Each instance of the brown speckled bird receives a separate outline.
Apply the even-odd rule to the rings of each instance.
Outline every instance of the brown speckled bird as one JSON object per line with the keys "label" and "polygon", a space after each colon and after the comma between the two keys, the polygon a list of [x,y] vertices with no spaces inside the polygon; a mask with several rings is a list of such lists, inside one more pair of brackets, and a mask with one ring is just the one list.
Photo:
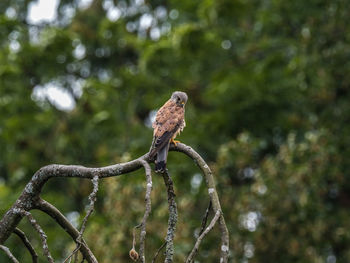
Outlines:
{"label": "brown speckled bird", "polygon": [[176,146],[177,141],[174,140],[177,135],[183,130],[186,124],[185,123],[184,115],[185,113],[185,105],[188,98],[186,93],[177,91],[172,94],[170,99],[159,109],[156,115],[156,118],[152,126],[154,130],[153,140],[149,155],[152,160],[156,157],[155,164],[155,172],[163,172],[166,170],[166,166],[167,158],[170,142],[174,143]]}

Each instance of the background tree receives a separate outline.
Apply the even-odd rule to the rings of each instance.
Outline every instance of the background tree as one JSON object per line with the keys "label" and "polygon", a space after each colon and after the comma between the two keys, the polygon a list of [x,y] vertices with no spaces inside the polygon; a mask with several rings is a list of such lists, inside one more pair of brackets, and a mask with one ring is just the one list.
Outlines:
{"label": "background tree", "polygon": [[[151,116],[174,90],[183,90],[190,96],[186,111],[187,126],[180,139],[200,152],[215,170],[218,190],[231,236],[231,261],[264,262],[266,258],[281,262],[348,262],[350,258],[349,211],[349,184],[346,179],[350,144],[349,106],[350,32],[347,26],[348,4],[346,0],[281,1],[213,1],[83,1],[60,0],[57,9],[57,18],[52,22],[33,24],[28,18],[28,9],[36,1],[6,0],[0,2],[0,215],[6,211],[38,168],[50,163],[102,166],[133,159],[148,151],[152,139]],[[89,223],[86,239],[96,240],[92,248],[101,262],[127,261],[131,242],[131,226],[136,225],[143,212],[144,180],[141,173],[102,183],[95,213]],[[173,176],[180,214],[176,241],[177,261],[183,261],[190,249],[202,215],[206,208],[206,189],[197,169],[174,154],[170,154],[168,167]],[[79,216],[88,203],[87,197],[91,191],[89,182],[74,180],[56,180],[45,187],[43,194],[47,200],[55,204],[74,222],[81,220]],[[154,250],[160,246],[166,231],[164,223],[167,219],[166,193],[159,178],[154,178],[153,211],[150,217],[148,248]],[[48,241],[55,259],[65,258],[74,245],[50,220],[38,214],[39,220],[49,237]],[[212,262],[219,252],[215,249],[218,231],[212,231],[204,242],[198,258],[199,262]],[[26,262],[31,258],[14,236],[7,243],[19,260]],[[57,90],[63,92],[74,107],[64,107],[50,96]],[[29,225],[22,221],[21,228],[31,231]],[[1,253],[0,261],[8,260]],[[36,241],[34,232],[30,238]]]}

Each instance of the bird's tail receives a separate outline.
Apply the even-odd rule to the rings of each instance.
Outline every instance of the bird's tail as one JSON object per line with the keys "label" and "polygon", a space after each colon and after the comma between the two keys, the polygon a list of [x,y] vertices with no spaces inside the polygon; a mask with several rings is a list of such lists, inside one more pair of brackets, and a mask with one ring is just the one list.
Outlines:
{"label": "bird's tail", "polygon": [[158,173],[163,173],[166,171],[166,167],[167,159],[169,148],[169,144],[166,145],[158,151],[157,156],[157,158],[155,162],[155,172]]}

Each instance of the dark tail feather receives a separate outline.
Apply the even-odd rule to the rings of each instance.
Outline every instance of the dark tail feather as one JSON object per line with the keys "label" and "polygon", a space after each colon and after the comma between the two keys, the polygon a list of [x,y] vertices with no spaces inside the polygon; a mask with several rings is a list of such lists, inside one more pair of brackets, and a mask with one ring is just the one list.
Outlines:
{"label": "dark tail feather", "polygon": [[158,173],[164,173],[166,170],[166,163],[163,161],[159,161],[161,162],[156,162],[155,165],[155,172]]}
{"label": "dark tail feather", "polygon": [[159,172],[162,173],[166,171],[166,165],[168,152],[169,148],[169,144],[168,144],[158,151],[157,156],[157,158],[155,162],[155,172]]}

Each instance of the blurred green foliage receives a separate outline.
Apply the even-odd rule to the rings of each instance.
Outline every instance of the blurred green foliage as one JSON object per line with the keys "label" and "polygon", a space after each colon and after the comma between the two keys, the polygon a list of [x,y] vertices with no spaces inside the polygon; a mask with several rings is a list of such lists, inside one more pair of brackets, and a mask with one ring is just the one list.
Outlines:
{"label": "blurred green foliage", "polygon": [[[195,148],[207,160],[215,172],[217,186],[230,233],[230,262],[350,262],[350,249],[350,185],[346,179],[350,166],[348,159],[350,155],[350,74],[350,31],[348,25],[349,4],[346,0],[279,1],[273,0],[138,1],[94,0],[84,8],[81,1],[59,0],[56,20],[32,25],[27,18],[30,7],[37,1],[3,0],[0,4],[0,215],[4,214],[18,196],[35,171],[47,164],[53,163],[103,166],[134,159],[148,151],[152,138],[149,117],[177,90],[186,91],[189,96],[186,112],[187,127],[179,139]],[[141,221],[144,209],[145,178],[142,170],[132,174],[104,180],[101,184],[95,212],[89,222],[85,237],[101,262],[129,262],[128,252],[132,245],[132,228]],[[176,253],[175,262],[181,262],[190,251],[208,202],[207,191],[196,166],[185,155],[170,153],[168,167],[174,179],[179,213],[179,220],[175,244]],[[42,196],[54,204],[76,224],[81,221],[91,188],[90,181],[71,179],[59,179],[48,182]],[[147,254],[150,259],[166,235],[167,205],[164,186],[161,178],[155,175],[152,212],[148,223]],[[32,212],[49,236],[48,242],[55,259],[62,260],[75,247],[68,236],[48,217],[36,211]],[[216,262],[219,252],[219,232],[216,227],[201,244],[198,262]],[[30,262],[30,256],[14,235],[6,243],[21,262]],[[24,219],[19,226],[26,231],[40,255],[40,262],[45,262],[38,237]],[[70,109],[58,103],[51,90],[65,92],[66,100],[72,100]],[[7,258],[0,252],[0,262],[6,262]]]}

